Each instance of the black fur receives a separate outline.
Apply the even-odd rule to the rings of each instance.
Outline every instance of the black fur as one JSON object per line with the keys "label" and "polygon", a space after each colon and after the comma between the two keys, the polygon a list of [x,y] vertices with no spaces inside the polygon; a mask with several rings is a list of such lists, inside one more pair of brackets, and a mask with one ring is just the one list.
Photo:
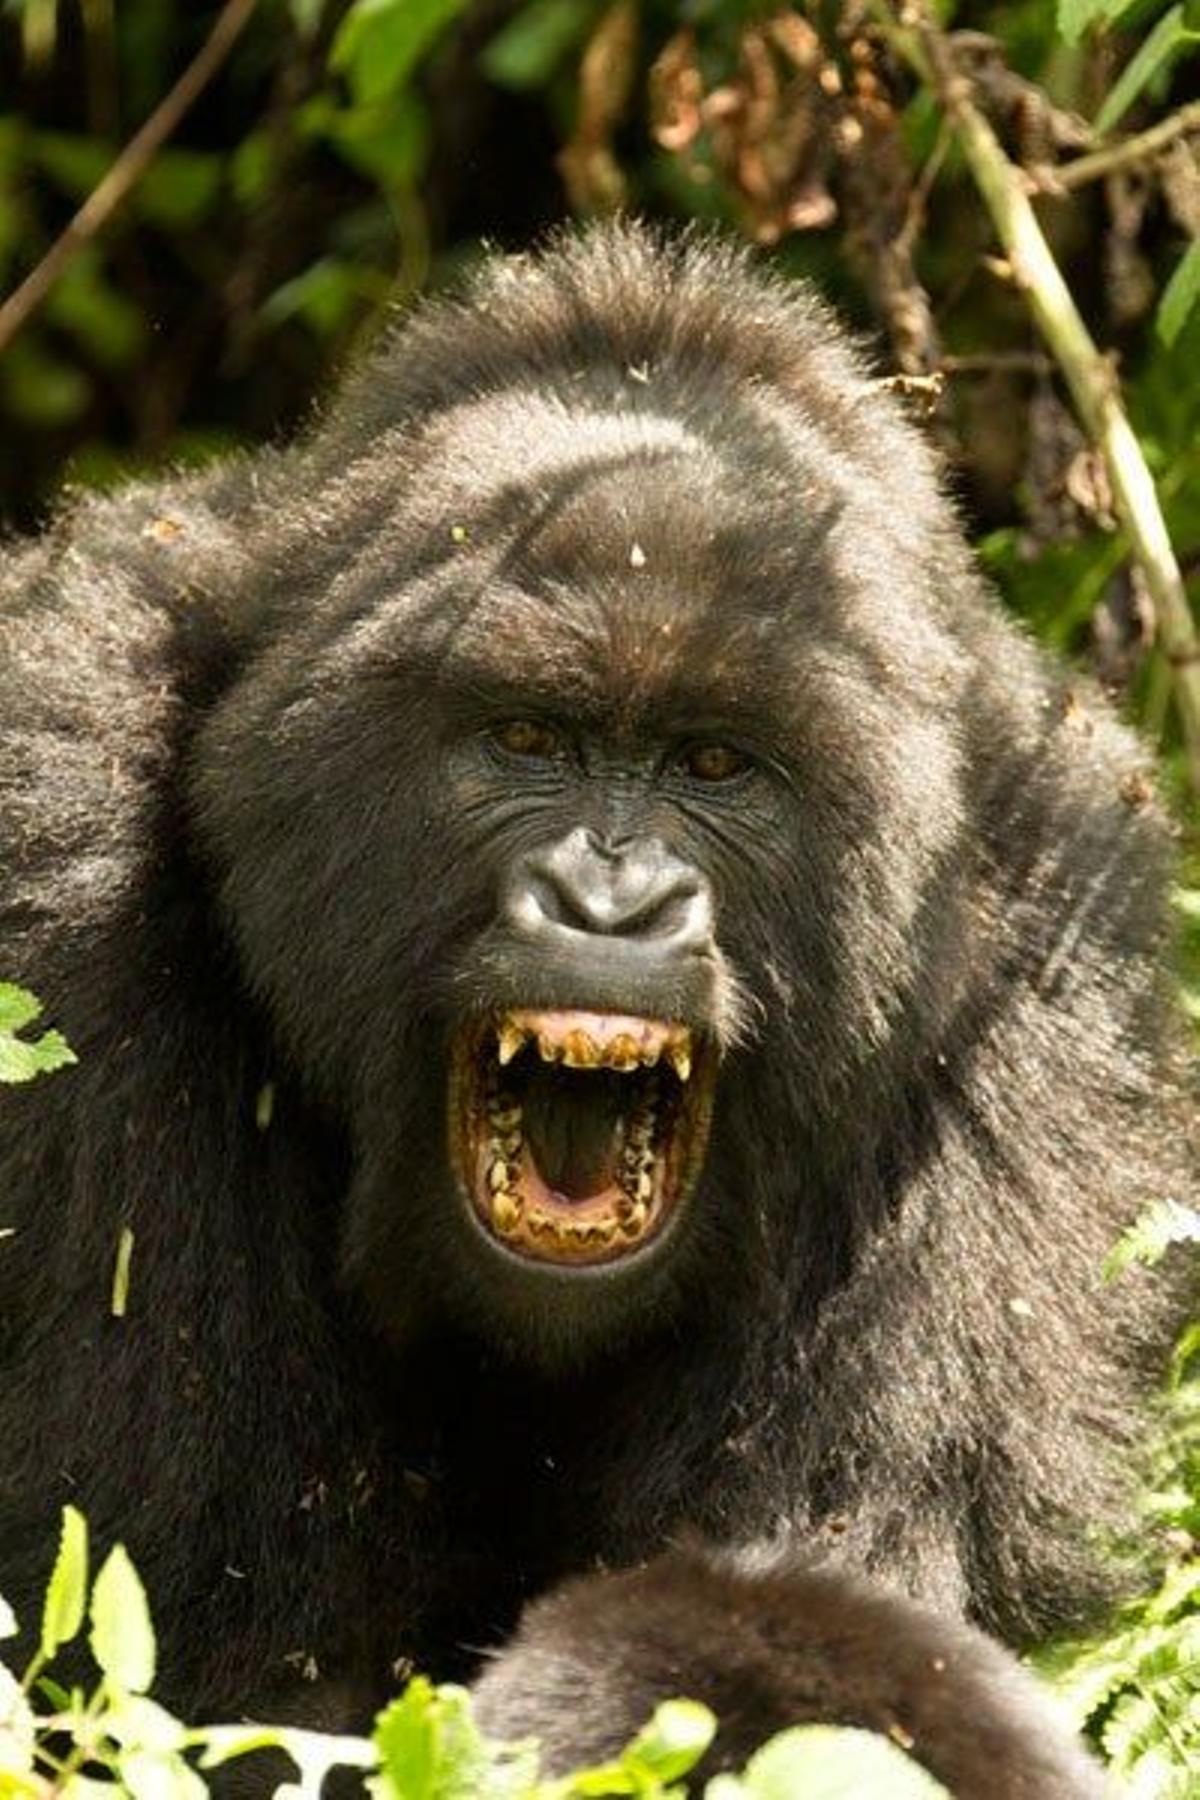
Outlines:
{"label": "black fur", "polygon": [[[740,1554],[574,1585],[538,1606],[482,1684],[493,1724],[551,1730],[559,1758],[623,1737],[669,1688],[730,1708],[729,1754],[792,1715],[894,1721],[963,1793],[1070,1796],[1092,1782],[1017,1679],[988,1698],[998,1653],[962,1628],[777,1559],[822,1554],[1017,1642],[1084,1617],[1104,1588],[1088,1533],[1123,1518],[1140,1400],[1176,1321],[1165,1284],[1135,1275],[1102,1291],[1100,1259],[1139,1208],[1194,1181],[1178,1160],[1163,1042],[1164,829],[1142,797],[1141,754],[1100,704],[1073,695],[984,593],[922,444],[811,295],[762,281],[730,253],[617,229],[484,271],[464,302],[429,305],[370,361],[300,447],[75,505],[39,543],[11,550],[0,609],[0,974],[35,988],[79,1054],[79,1068],[0,1096],[0,1351],[0,1587],[31,1617],[62,1500],[129,1545],[155,1600],[169,1695],[200,1716],[254,1709],[361,1726],[407,1656],[439,1675],[463,1673],[511,1630],[522,1604],[571,1574],[652,1560],[688,1530]],[[602,1280],[554,1280],[483,1247],[448,1176],[444,1137],[447,1035],[466,1014],[537,995],[495,931],[499,888],[531,843],[621,814],[701,868],[715,904],[722,970],[712,1023],[726,1044],[707,1168],[668,1249]],[[548,708],[579,745],[569,778],[502,777],[478,749],[483,725]],[[748,744],[758,771],[728,794],[689,789],[662,748],[699,729]],[[993,1750],[964,1749],[963,1707],[989,1747],[1023,1721],[1044,1740],[998,1778]],[[135,1233],[128,1317],[108,1316],[113,1257],[123,1224]],[[910,1683],[907,1661],[944,1642],[962,1679]]]}

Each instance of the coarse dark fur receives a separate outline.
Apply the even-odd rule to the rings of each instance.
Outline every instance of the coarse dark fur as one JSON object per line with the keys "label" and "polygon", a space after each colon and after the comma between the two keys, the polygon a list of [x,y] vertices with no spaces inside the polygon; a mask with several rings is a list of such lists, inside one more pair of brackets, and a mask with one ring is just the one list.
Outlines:
{"label": "coarse dark fur", "polygon": [[[259,1711],[361,1727],[407,1658],[441,1676],[466,1673],[562,1578],[614,1566],[539,1603],[481,1683],[491,1725],[548,1732],[557,1759],[620,1741],[669,1690],[713,1698],[726,1712],[725,1756],[795,1715],[895,1724],[934,1769],[971,1796],[1087,1794],[1094,1779],[1003,1654],[953,1620],[964,1614],[1014,1645],[1084,1617],[1104,1587],[1090,1533],[1123,1518],[1141,1402],[1177,1320],[1166,1284],[1137,1274],[1102,1289],[1103,1253],[1147,1202],[1192,1191],[1173,1121],[1163,973],[1165,837],[1132,739],[1013,630],[979,580],[921,441],[805,290],[767,283],[729,251],[616,228],[484,271],[464,300],[421,308],[299,447],[73,505],[39,543],[11,550],[0,607],[0,976],[32,986],[78,1052],[78,1068],[0,1095],[0,1477],[0,1588],[31,1618],[63,1500],[84,1507],[100,1540],[125,1540],[153,1595],[168,1696],[199,1717]],[[464,1015],[521,1002],[670,1012],[672,994],[604,995],[531,965],[501,928],[499,893],[521,856],[576,829],[651,835],[701,874],[716,917],[711,1027],[725,1045],[706,1169],[666,1249],[564,1280],[489,1248],[469,1225],[445,1161],[446,1044]],[[573,743],[570,762],[526,770],[490,754],[488,727],[534,710]],[[698,732],[747,747],[748,774],[728,786],[689,783],[673,748]],[[114,1251],[123,1225],[135,1233],[127,1316],[109,1316]],[[941,1620],[830,1570],[840,1564],[922,1600]]]}

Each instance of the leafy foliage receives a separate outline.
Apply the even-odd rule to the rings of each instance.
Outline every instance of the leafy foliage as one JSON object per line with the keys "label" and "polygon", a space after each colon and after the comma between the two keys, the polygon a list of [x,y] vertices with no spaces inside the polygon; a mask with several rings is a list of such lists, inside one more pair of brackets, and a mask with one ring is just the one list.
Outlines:
{"label": "leafy foliage", "polygon": [[[1161,1433],[1143,1504],[1146,1530],[1159,1564],[1158,1584],[1123,1610],[1107,1633],[1091,1640],[1060,1644],[1041,1651],[1035,1660],[1040,1673],[1053,1682],[1080,1730],[1090,1736],[1134,1795],[1150,1800],[1191,1800],[1200,1782],[1200,1461],[1200,1326],[1198,1322],[1186,1331],[1176,1353],[1170,1390],[1164,1402]],[[1171,1243],[1182,1244],[1194,1260],[1200,1220],[1190,1209],[1164,1203],[1138,1222],[1109,1259],[1108,1272],[1117,1275],[1134,1261],[1158,1261]]]}
{"label": "leafy foliage", "polygon": [[42,1011],[41,1003],[25,990],[0,981],[0,1083],[15,1083],[28,1081],[41,1074],[52,1072],[76,1061],[74,1054],[60,1033],[51,1030],[32,1040],[18,1035],[37,1019]]}
{"label": "leafy foliage", "polygon": [[[147,1696],[155,1668],[155,1639],[142,1585],[122,1546],[113,1547],[88,1593],[88,1538],[83,1516],[68,1506],[44,1606],[40,1647],[21,1683],[0,1663],[0,1800],[37,1800],[51,1790],[66,1800],[202,1800],[208,1789],[202,1773],[263,1749],[282,1751],[295,1764],[298,1779],[277,1791],[316,1800],[327,1771],[345,1765],[361,1770],[374,1800],[587,1800],[628,1795],[636,1800],[684,1800],[680,1781],[695,1768],[712,1739],[716,1723],[706,1708],[685,1700],[667,1701],[617,1759],[555,1779],[539,1776],[537,1744],[502,1745],[487,1741],[474,1722],[466,1690],[416,1677],[379,1716],[370,1740],[271,1726],[186,1727]],[[896,1746],[872,1733],[817,1726],[786,1731],[759,1752],[740,1776],[718,1776],[706,1785],[707,1800],[780,1800],[801,1792],[816,1800],[844,1800],[868,1790],[880,1800],[938,1800],[945,1792]],[[94,1691],[65,1690],[43,1675],[45,1663],[82,1628],[86,1608],[91,1625],[90,1646],[101,1676]],[[16,1634],[16,1620],[0,1600],[0,1639]],[[49,1702],[50,1711],[36,1709],[35,1695]]]}

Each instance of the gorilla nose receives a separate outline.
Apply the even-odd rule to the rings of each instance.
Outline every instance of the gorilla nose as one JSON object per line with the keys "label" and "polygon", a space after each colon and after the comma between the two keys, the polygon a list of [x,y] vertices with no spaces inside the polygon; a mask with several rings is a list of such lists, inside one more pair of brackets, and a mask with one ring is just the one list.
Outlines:
{"label": "gorilla nose", "polygon": [[503,907],[510,925],[524,939],[547,942],[585,935],[653,949],[667,959],[703,953],[713,947],[713,922],[710,889],[701,875],[655,839],[629,839],[615,845],[580,827],[551,847],[523,857],[513,872]]}

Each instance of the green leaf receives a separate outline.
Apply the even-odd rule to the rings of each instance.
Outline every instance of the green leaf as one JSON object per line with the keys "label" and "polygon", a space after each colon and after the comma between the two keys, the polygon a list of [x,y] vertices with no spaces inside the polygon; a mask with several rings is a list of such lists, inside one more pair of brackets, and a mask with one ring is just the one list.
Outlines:
{"label": "green leaf", "polygon": [[369,103],[397,93],[404,85],[421,57],[443,30],[464,10],[469,0],[355,0],[335,33],[329,59],[331,68],[345,74],[357,99]]}
{"label": "green leaf", "polygon": [[402,1695],[378,1715],[373,1735],[383,1770],[404,1800],[426,1800],[434,1794],[437,1759],[436,1695],[432,1684],[426,1677],[415,1677],[407,1685]]}
{"label": "green leaf", "polygon": [[302,37],[312,37],[318,29],[324,9],[325,0],[289,0],[289,11],[298,32]]}
{"label": "green leaf", "polygon": [[583,41],[599,12],[594,0],[531,0],[490,40],[479,59],[486,74],[499,85],[517,91],[536,89],[545,85],[568,53]]}
{"label": "green leaf", "polygon": [[15,1035],[41,1015],[41,1004],[26,990],[0,981],[0,1082],[19,1083],[77,1062],[75,1056],[60,1033],[51,1031],[34,1040],[22,1040]]}
{"label": "green leaf", "polygon": [[155,1639],[143,1586],[123,1546],[117,1544],[110,1553],[94,1584],[91,1606],[91,1648],[97,1664],[112,1684],[125,1693],[143,1694],[153,1682],[155,1663]]}
{"label": "green leaf", "polygon": [[1157,1263],[1172,1245],[1183,1243],[1200,1243],[1200,1212],[1176,1200],[1168,1198],[1153,1203],[1118,1240],[1101,1265],[1104,1280],[1112,1280],[1135,1263],[1150,1265]]}
{"label": "green leaf", "polygon": [[1114,25],[1137,0],[1058,0],[1057,13],[1057,26],[1060,34],[1067,43],[1076,43],[1091,26],[1098,24],[1108,27]]}
{"label": "green leaf", "polygon": [[[18,1777],[32,1771],[35,1745],[35,1721],[26,1696],[16,1678],[8,1669],[0,1664],[0,1783],[7,1777]],[[24,1783],[13,1782],[11,1791],[21,1791]]]}
{"label": "green leaf", "polygon": [[420,177],[427,161],[430,139],[430,127],[427,109],[416,94],[407,93],[383,102],[338,106],[325,94],[316,95],[302,106],[296,114],[296,128],[302,136],[327,142],[345,162],[385,190],[411,187]]}
{"label": "green leaf", "polygon": [[1156,315],[1155,325],[1158,336],[1167,346],[1172,346],[1175,342],[1200,298],[1200,239],[1193,241],[1175,269],[1160,299]]}
{"label": "green leaf", "polygon": [[867,1794],[874,1800],[950,1800],[944,1788],[899,1748],[881,1735],[856,1729],[819,1725],[793,1728],[777,1736],[751,1759],[742,1779],[747,1800],[824,1800],[860,1800]]}
{"label": "green leaf", "polygon": [[676,1780],[693,1768],[708,1747],[716,1731],[716,1719],[707,1707],[689,1700],[676,1699],[659,1704],[650,1721],[631,1743],[621,1760],[631,1762],[664,1783]]}
{"label": "green leaf", "polygon": [[86,1520],[76,1508],[67,1504],[62,1510],[62,1524],[58,1551],[44,1600],[40,1644],[41,1655],[48,1660],[53,1657],[60,1646],[71,1641],[77,1634],[83,1621],[88,1579],[88,1538]]}
{"label": "green leaf", "polygon": [[1158,73],[1165,68],[1197,35],[1185,24],[1183,5],[1177,4],[1164,14],[1126,67],[1106,98],[1095,120],[1095,131],[1104,135],[1115,126]]}
{"label": "green leaf", "polygon": [[401,1696],[378,1716],[373,1741],[381,1766],[381,1780],[373,1785],[378,1795],[390,1795],[396,1800],[526,1800],[536,1775],[536,1755],[531,1746],[491,1745],[474,1723],[469,1692],[450,1683],[436,1688],[424,1677],[415,1677]]}
{"label": "green leaf", "polygon": [[87,247],[56,282],[45,302],[46,316],[63,329],[100,364],[113,370],[125,367],[135,359],[144,344],[146,332],[142,314],[107,277],[102,259],[94,247]]}
{"label": "green leaf", "polygon": [[138,215],[154,225],[170,232],[200,223],[212,212],[221,193],[224,162],[222,154],[177,148],[160,150],[135,188],[132,204]]}

